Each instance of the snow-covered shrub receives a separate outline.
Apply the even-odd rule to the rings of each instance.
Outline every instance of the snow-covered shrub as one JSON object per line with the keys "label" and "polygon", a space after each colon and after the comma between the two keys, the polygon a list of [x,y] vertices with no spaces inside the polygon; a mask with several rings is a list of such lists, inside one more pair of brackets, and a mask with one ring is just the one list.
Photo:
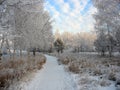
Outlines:
{"label": "snow-covered shrub", "polygon": [[59,59],[60,61],[61,59],[61,63],[66,65],[70,62],[69,58],[65,57],[67,58]]}
{"label": "snow-covered shrub", "polygon": [[111,85],[110,81],[106,80],[100,80],[99,82],[102,87],[105,87]]}
{"label": "snow-covered shrub", "polygon": [[116,81],[116,74],[112,72],[111,72],[108,77],[109,80]]}
{"label": "snow-covered shrub", "polygon": [[97,69],[95,68],[94,72],[93,70],[93,75],[98,76],[102,75],[101,69]]}
{"label": "snow-covered shrub", "polygon": [[120,80],[119,78],[116,82],[115,86],[118,88],[115,90],[120,90]]}
{"label": "snow-covered shrub", "polygon": [[85,77],[83,79],[82,77],[79,81],[80,86],[81,85],[86,84],[92,84],[90,83],[94,80],[89,79],[91,78]]}
{"label": "snow-covered shrub", "polygon": [[80,71],[79,64],[72,62],[68,65],[69,72],[70,71],[74,73],[79,73]]}

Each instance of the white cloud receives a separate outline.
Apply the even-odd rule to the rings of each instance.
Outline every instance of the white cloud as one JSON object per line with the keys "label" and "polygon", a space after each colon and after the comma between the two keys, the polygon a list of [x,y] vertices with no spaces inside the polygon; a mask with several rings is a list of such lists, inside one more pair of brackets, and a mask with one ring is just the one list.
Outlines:
{"label": "white cloud", "polygon": [[75,13],[76,12],[83,10],[87,3],[88,3],[87,0],[72,0],[71,1],[74,5],[75,9]]}
{"label": "white cloud", "polygon": [[[55,22],[53,24],[53,29],[54,31],[58,29],[62,32],[65,31],[77,32],[84,31],[93,30],[94,28],[94,20],[92,16],[96,10],[92,5],[89,9],[90,10],[86,12],[85,15],[83,15],[80,13],[83,9],[84,11],[84,9],[88,2],[87,1],[89,0],[69,0],[69,2],[64,2],[64,0],[53,0],[56,2],[54,2],[57,6],[58,4],[58,6],[60,10],[57,11],[56,6],[53,5],[53,7],[49,2],[48,4],[50,5],[47,5],[47,9],[51,14],[52,12],[52,16],[55,20]],[[71,3],[74,5],[74,8],[71,8],[70,2]]]}
{"label": "white cloud", "polygon": [[54,6],[52,6],[48,1],[45,6],[45,10],[49,11],[48,12],[53,14],[52,18],[55,19],[59,18],[60,12],[57,11]]}
{"label": "white cloud", "polygon": [[68,3],[64,3],[64,4],[62,8],[63,12],[65,13],[69,13],[70,7]]}

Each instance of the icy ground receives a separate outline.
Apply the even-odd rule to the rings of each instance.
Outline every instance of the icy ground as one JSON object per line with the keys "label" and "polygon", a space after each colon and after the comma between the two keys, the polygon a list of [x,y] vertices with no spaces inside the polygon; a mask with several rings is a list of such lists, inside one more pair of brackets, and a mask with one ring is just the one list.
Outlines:
{"label": "icy ground", "polygon": [[23,84],[25,85],[22,85],[22,90],[77,90],[76,86],[71,76],[65,71],[63,66],[62,65],[58,65],[57,60],[57,58],[50,56],[46,55],[47,60],[46,63],[42,69],[35,74],[35,77],[29,82]]}

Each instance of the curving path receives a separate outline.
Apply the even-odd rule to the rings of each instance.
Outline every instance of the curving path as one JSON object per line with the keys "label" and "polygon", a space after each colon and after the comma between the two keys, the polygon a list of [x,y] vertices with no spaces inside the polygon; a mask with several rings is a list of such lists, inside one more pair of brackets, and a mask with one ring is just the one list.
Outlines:
{"label": "curving path", "polygon": [[65,72],[64,67],[62,65],[58,65],[57,60],[57,58],[50,56],[46,55],[47,60],[45,65],[44,65],[43,69],[42,69],[36,73],[34,78],[28,83],[24,85],[25,86],[21,89],[24,90],[77,90],[76,87],[76,86],[73,80],[72,81],[72,77],[68,74],[70,73]]}

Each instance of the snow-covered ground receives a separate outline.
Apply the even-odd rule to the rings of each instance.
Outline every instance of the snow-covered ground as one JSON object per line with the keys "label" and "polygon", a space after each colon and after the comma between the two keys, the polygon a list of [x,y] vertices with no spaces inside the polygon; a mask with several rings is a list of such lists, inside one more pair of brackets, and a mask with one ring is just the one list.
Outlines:
{"label": "snow-covered ground", "polygon": [[[108,80],[100,80],[99,77],[95,76],[92,76],[84,74],[82,75],[72,74],[72,75],[74,79],[74,82],[75,80],[78,84],[78,86],[77,86],[79,90],[120,90],[116,88],[114,83],[111,81],[111,82]],[[107,86],[102,86],[98,84],[103,84]]]}
{"label": "snow-covered ground", "polygon": [[63,66],[62,65],[58,65],[57,60],[57,58],[50,56],[46,55],[47,61],[43,68],[44,69],[42,69],[36,73],[32,80],[26,83],[25,82],[20,85],[22,87],[21,90],[77,90],[76,84],[75,83],[71,76],[70,76],[68,72],[65,71]]}
{"label": "snow-covered ground", "polygon": [[80,54],[76,53],[64,53],[58,56],[59,57],[59,61],[60,63],[65,65],[66,69],[71,72],[71,77],[72,75],[74,80],[77,84],[78,90],[120,90],[120,83],[119,85],[120,77],[120,73],[119,58],[117,57],[110,57],[112,58],[105,57],[101,57],[94,54],[96,53],[78,53]]}

